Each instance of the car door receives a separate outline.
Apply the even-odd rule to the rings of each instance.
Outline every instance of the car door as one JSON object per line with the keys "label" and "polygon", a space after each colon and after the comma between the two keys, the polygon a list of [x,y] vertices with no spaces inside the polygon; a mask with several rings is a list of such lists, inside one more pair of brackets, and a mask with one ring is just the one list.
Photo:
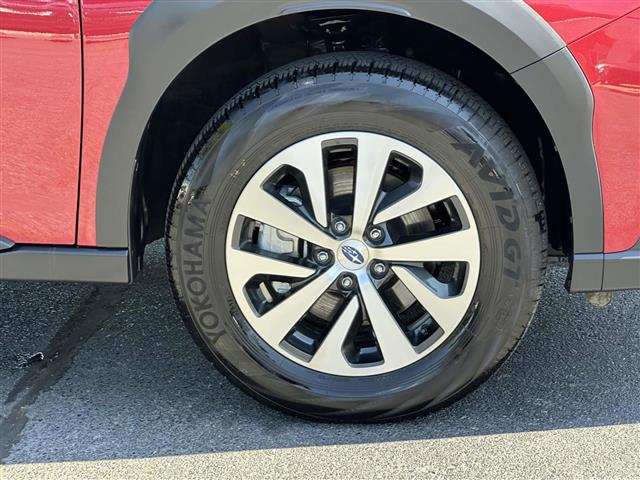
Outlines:
{"label": "car door", "polygon": [[62,245],[75,243],[82,112],[82,57],[78,0],[0,0],[0,236],[5,238],[5,243],[50,244]]}

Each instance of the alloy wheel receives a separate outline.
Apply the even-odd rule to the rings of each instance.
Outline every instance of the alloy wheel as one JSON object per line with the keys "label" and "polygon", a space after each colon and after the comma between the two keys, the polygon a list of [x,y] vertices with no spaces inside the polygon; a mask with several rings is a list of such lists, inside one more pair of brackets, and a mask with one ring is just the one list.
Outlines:
{"label": "alloy wheel", "polygon": [[469,205],[458,185],[444,169],[430,157],[406,143],[381,134],[342,131],[308,138],[288,147],[266,162],[243,188],[232,213],[227,233],[225,258],[230,285],[236,301],[249,326],[271,347],[290,360],[316,371],[343,376],[362,376],[386,373],[408,366],[429,354],[451,336],[464,319],[473,298],[479,276],[480,250],[478,231]]}

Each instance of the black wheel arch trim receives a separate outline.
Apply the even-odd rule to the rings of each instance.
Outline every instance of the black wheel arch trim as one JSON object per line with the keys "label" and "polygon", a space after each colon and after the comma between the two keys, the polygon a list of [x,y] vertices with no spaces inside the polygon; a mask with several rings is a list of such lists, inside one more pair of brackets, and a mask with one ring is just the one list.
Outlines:
{"label": "black wheel arch trim", "polygon": [[377,1],[359,2],[336,1],[290,2],[267,0],[253,4],[251,10],[235,1],[206,0],[175,2],[156,1],[139,17],[130,34],[130,64],[128,78],[112,119],[104,145],[99,171],[96,205],[96,237],[98,246],[134,250],[130,227],[137,152],[149,119],[161,96],[185,66],[212,45],[243,28],[280,15],[325,9],[364,9],[411,17],[451,32],[480,48],[510,73],[531,99],[546,123],[558,148],[568,182],[573,216],[574,254],[591,254],[603,251],[603,217],[600,184],[592,137],[593,97],[583,73],[559,36],[525,2],[470,2],[465,0],[446,2]]}

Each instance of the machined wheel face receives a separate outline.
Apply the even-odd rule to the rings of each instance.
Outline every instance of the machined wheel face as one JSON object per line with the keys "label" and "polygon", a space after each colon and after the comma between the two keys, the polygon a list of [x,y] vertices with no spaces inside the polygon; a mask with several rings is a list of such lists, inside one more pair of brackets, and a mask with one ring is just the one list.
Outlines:
{"label": "machined wheel face", "polygon": [[472,211],[460,188],[447,172],[426,154],[403,142],[381,134],[345,131],[315,136],[293,144],[267,161],[247,183],[234,206],[227,233],[225,258],[230,287],[239,308],[253,330],[276,351],[291,360],[314,371],[343,376],[375,375],[395,371],[422,359],[448,339],[465,317],[476,289],[480,268],[480,240]]}

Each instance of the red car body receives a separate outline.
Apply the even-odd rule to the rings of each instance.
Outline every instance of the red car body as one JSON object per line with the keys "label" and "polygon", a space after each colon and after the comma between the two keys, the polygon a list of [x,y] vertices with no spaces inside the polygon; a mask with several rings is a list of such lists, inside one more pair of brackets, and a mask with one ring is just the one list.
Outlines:
{"label": "red car body", "polygon": [[[0,0],[1,30],[1,54],[0,103],[3,111],[0,126],[0,235],[12,244],[94,247],[113,247],[98,238],[97,195],[103,148],[127,79],[130,59],[129,34],[134,24],[152,2],[148,0],[53,0],[46,2],[27,0]],[[593,137],[601,190],[603,218],[603,251],[579,252],[601,255],[631,250],[640,238],[640,3],[636,0],[527,0],[527,4],[557,33],[577,61],[590,86],[594,98]]]}

